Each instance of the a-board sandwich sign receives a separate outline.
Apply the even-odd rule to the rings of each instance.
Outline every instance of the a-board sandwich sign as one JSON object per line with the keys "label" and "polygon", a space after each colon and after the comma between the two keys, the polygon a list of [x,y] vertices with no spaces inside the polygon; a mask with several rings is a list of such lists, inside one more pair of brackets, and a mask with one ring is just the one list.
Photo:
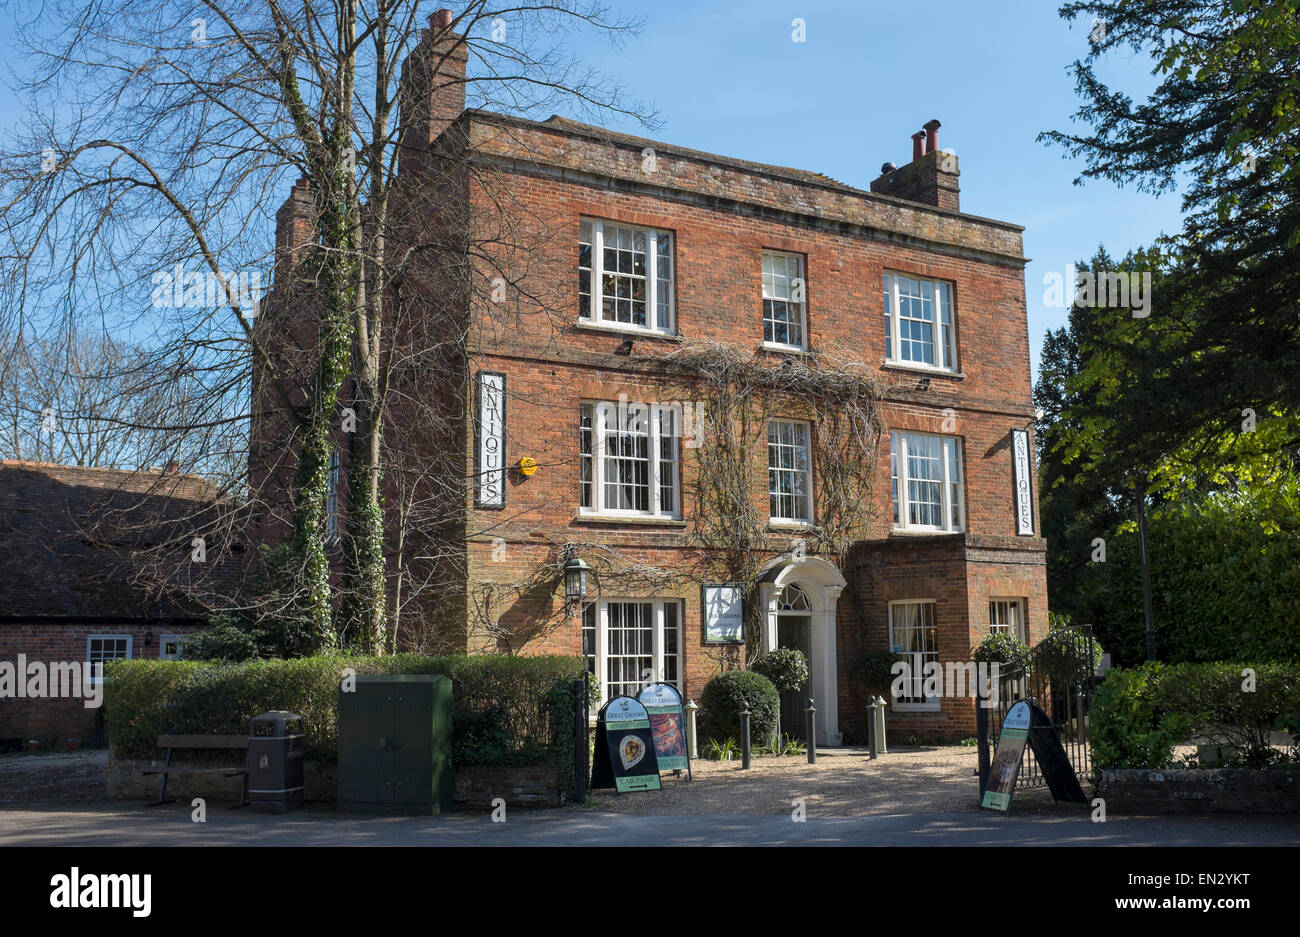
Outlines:
{"label": "a-board sandwich sign", "polygon": [[660,789],[659,766],[654,746],[649,715],[644,705],[636,699],[628,696],[618,696],[607,702],[598,715],[596,744],[596,759],[593,768],[592,789],[613,787],[619,792]]}
{"label": "a-board sandwich sign", "polygon": [[676,688],[668,684],[658,683],[645,686],[637,696],[644,705],[648,714],[655,751],[660,771],[675,770],[687,770],[689,779],[690,766],[685,734],[685,716],[681,697]]}
{"label": "a-board sandwich sign", "polygon": [[1010,805],[1028,736],[1031,722],[1031,711],[1028,703],[1022,700],[1011,707],[1002,723],[995,756],[992,762],[981,806],[1005,812]]}

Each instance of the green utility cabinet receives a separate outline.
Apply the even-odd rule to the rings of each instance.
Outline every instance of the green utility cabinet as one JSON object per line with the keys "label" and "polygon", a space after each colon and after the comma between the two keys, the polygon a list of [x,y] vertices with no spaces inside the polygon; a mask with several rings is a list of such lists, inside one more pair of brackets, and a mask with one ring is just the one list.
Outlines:
{"label": "green utility cabinet", "polygon": [[354,688],[347,692],[341,684],[339,696],[339,736],[338,803],[340,809],[370,812],[415,813],[440,813],[452,810],[454,788],[451,755],[452,682],[445,676],[435,675],[356,676]]}

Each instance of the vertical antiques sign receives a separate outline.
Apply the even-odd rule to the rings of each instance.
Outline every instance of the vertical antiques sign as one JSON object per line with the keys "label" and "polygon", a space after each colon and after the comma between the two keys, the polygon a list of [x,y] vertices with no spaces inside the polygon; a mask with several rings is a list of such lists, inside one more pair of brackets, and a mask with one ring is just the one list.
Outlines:
{"label": "vertical antiques sign", "polygon": [[1032,536],[1035,532],[1034,528],[1032,490],[1032,461],[1030,453],[1028,430],[1015,428],[1012,432],[1017,535],[1027,535]]}
{"label": "vertical antiques sign", "polygon": [[480,372],[477,379],[478,433],[476,457],[476,471],[478,479],[477,501],[478,507],[503,508],[505,504],[505,375],[492,372]]}

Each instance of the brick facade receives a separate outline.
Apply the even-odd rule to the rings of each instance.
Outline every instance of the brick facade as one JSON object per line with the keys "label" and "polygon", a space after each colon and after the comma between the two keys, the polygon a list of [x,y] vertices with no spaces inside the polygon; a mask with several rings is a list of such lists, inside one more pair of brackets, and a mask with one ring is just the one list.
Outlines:
{"label": "brick facade", "polygon": [[[959,212],[956,162],[937,151],[935,121],[914,162],[884,173],[867,192],[812,173],[715,156],[555,118],[539,122],[463,108],[461,84],[436,81],[442,92],[411,95],[433,109],[405,141],[402,172],[413,179],[407,197],[421,204],[422,186],[440,186],[434,211],[410,210],[412,243],[454,227],[474,246],[469,283],[446,281],[431,264],[422,289],[466,334],[462,355],[435,393],[451,428],[441,436],[442,469],[464,492],[447,525],[463,554],[448,558],[446,590],[427,616],[453,645],[471,651],[582,654],[581,612],[565,606],[558,568],[567,555],[683,573],[672,584],[629,585],[629,573],[594,583],[591,599],[680,599],[681,685],[694,698],[722,667],[742,663],[737,651],[705,644],[700,582],[716,562],[701,545],[690,493],[699,479],[691,448],[680,449],[682,519],[588,517],[579,510],[579,406],[586,401],[681,401],[685,391],[652,359],[698,341],[728,344],[778,366],[785,353],[763,349],[762,251],[799,254],[805,271],[807,354],[846,358],[869,365],[885,387],[881,418],[885,431],[877,457],[867,531],[845,561],[828,562],[817,614],[834,607],[831,670],[821,685],[835,685],[840,738],[862,742],[862,688],[854,686],[852,664],[859,655],[889,648],[889,602],[915,599],[935,602],[939,661],[964,661],[989,627],[990,598],[1023,602],[1031,644],[1048,630],[1043,540],[1016,534],[1011,432],[1033,423],[1021,227]],[[612,330],[578,320],[578,224],[586,218],[671,232],[675,326],[672,335]],[[903,533],[891,529],[889,431],[920,431],[961,440],[964,514],[960,533]],[[887,364],[881,279],[888,273],[947,282],[952,293],[958,368],[952,373]],[[475,380],[482,372],[503,375],[507,386],[505,507],[491,511],[475,506]],[[934,711],[894,712],[890,729],[926,735],[965,736],[975,733],[972,699],[944,699]],[[770,532],[771,580],[779,584],[795,531],[775,526]],[[754,447],[754,505],[767,516],[766,446]],[[520,457],[535,459],[539,470],[528,478],[516,468]],[[752,602],[771,595],[758,583],[746,583]],[[785,415],[798,419],[804,408],[793,399]],[[504,297],[491,295],[498,278],[509,283]],[[448,55],[445,68],[463,68],[463,60]],[[405,433],[399,410],[388,424]],[[428,135],[426,161],[414,158]]]}

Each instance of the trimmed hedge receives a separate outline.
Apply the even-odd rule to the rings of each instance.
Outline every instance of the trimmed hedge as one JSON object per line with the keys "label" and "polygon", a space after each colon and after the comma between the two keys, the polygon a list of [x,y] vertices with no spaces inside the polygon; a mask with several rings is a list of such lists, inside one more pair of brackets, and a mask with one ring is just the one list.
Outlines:
{"label": "trimmed hedge", "polygon": [[700,697],[699,738],[706,743],[710,738],[720,742],[730,738],[740,740],[742,703],[747,703],[751,714],[750,725],[751,742],[755,745],[764,744],[776,734],[779,724],[780,695],[769,679],[753,671],[733,670],[716,675],[708,681]]}
{"label": "trimmed hedge", "polygon": [[[1167,665],[1155,661],[1130,670],[1112,670],[1098,688],[1090,710],[1092,752],[1096,770],[1112,768],[1166,768],[1174,766],[1173,747],[1196,738],[1240,749],[1243,767],[1266,767],[1278,760],[1278,753],[1268,745],[1270,731],[1284,728],[1297,733],[1295,713],[1300,709],[1300,665],[1211,663]],[[1254,672],[1254,690],[1244,689],[1246,669]]]}
{"label": "trimmed hedge", "polygon": [[572,769],[574,739],[572,681],[584,678],[585,665],[579,657],[425,656],[401,654],[375,658],[349,655],[223,663],[147,660],[114,661],[107,665],[104,717],[114,757],[156,758],[159,734],[246,734],[252,717],[269,710],[288,710],[304,716],[307,758],[330,762],[337,760],[337,699],[343,670],[350,667],[358,674],[446,674],[453,682],[453,764],[460,765],[526,764],[551,759]]}

